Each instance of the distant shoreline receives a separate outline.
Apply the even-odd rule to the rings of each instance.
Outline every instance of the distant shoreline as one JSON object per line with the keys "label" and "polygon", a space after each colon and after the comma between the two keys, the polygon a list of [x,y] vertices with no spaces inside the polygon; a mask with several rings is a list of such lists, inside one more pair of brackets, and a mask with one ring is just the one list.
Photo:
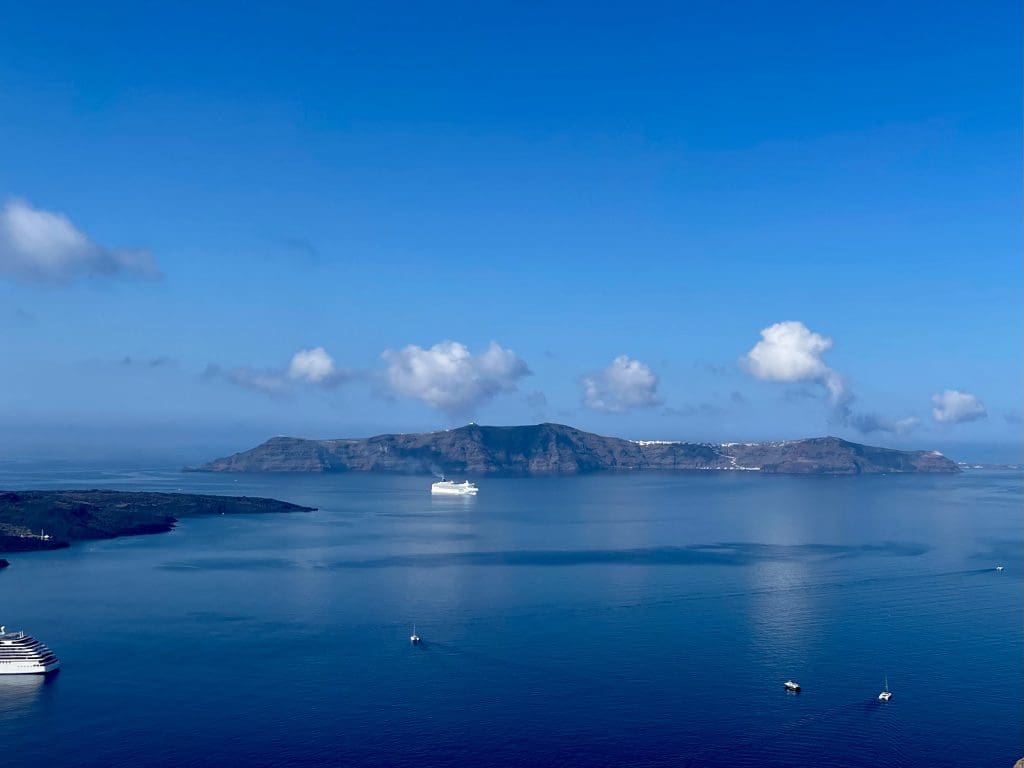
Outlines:
{"label": "distant shoreline", "polygon": [[756,471],[766,474],[804,474],[849,475],[897,473],[959,473],[962,468],[938,451],[906,451],[859,444],[833,437],[812,438],[771,442],[737,442],[716,444],[634,440],[598,435],[560,424],[547,423],[534,425],[497,427],[472,424],[455,429],[423,433],[384,434],[373,437],[318,440],[276,436],[254,448],[189,469],[210,472],[377,472],[401,474],[443,474],[543,476],[580,474],[607,471]]}
{"label": "distant shoreline", "polygon": [[1017,464],[1011,463],[1007,464],[991,463],[958,462],[958,466],[963,470],[989,470],[1012,471],[1019,471],[1024,470],[1024,464]]}

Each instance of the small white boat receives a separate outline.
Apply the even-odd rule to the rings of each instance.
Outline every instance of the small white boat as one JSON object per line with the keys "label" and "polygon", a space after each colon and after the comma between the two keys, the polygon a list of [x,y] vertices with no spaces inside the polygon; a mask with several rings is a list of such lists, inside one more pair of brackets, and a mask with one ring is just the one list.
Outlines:
{"label": "small white boat", "polygon": [[994,569],[998,572],[1000,572],[1004,570],[1004,566],[1002,565],[997,565]]}
{"label": "small white boat", "polygon": [[892,695],[888,687],[887,675],[886,677],[884,689],[878,696],[878,701],[889,701]]}
{"label": "small white boat", "polygon": [[436,495],[476,495],[479,489],[472,483],[468,481],[458,483],[446,479],[442,477],[440,481],[433,483],[431,487],[431,494]]}
{"label": "small white boat", "polygon": [[413,631],[410,637],[411,644],[416,645],[420,644],[421,640],[416,631],[415,624],[413,630]]}
{"label": "small white boat", "polygon": [[796,682],[791,680],[787,680],[784,684],[785,690],[792,692],[801,692],[801,686]]}

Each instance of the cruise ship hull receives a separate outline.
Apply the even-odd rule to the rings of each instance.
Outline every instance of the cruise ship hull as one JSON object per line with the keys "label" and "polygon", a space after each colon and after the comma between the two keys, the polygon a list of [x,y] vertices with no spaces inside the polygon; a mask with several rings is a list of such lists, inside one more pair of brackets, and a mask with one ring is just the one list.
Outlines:
{"label": "cruise ship hull", "polygon": [[42,664],[34,662],[0,662],[0,675],[17,675],[46,674],[57,670],[60,666],[60,662],[56,661],[48,664]]}

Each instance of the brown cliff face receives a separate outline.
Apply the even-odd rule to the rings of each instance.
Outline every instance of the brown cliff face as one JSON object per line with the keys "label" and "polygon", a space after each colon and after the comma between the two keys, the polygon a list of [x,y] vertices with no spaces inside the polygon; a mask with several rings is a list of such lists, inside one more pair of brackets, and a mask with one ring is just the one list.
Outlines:
{"label": "brown cliff face", "polygon": [[358,471],[368,472],[530,475],[571,474],[612,470],[637,471],[654,470],[758,470],[771,473],[814,474],[852,474],[902,472],[959,472],[956,463],[935,452],[896,450],[866,446],[831,437],[771,443],[734,443],[718,445],[675,442],[644,442],[597,435],[563,425],[547,424],[508,427],[468,426],[440,432],[384,435],[361,439],[315,440],[275,437],[256,448],[205,464],[199,471],[252,472],[325,472]]}

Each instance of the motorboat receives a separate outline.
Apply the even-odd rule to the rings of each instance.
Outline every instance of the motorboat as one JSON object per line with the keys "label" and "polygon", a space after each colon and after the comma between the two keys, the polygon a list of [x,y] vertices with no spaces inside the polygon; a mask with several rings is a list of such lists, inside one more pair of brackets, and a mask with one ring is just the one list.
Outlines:
{"label": "motorboat", "polygon": [[434,495],[456,495],[460,496],[469,495],[475,495],[479,492],[476,485],[468,481],[457,483],[453,481],[442,478],[441,480],[432,484],[430,492]]}

